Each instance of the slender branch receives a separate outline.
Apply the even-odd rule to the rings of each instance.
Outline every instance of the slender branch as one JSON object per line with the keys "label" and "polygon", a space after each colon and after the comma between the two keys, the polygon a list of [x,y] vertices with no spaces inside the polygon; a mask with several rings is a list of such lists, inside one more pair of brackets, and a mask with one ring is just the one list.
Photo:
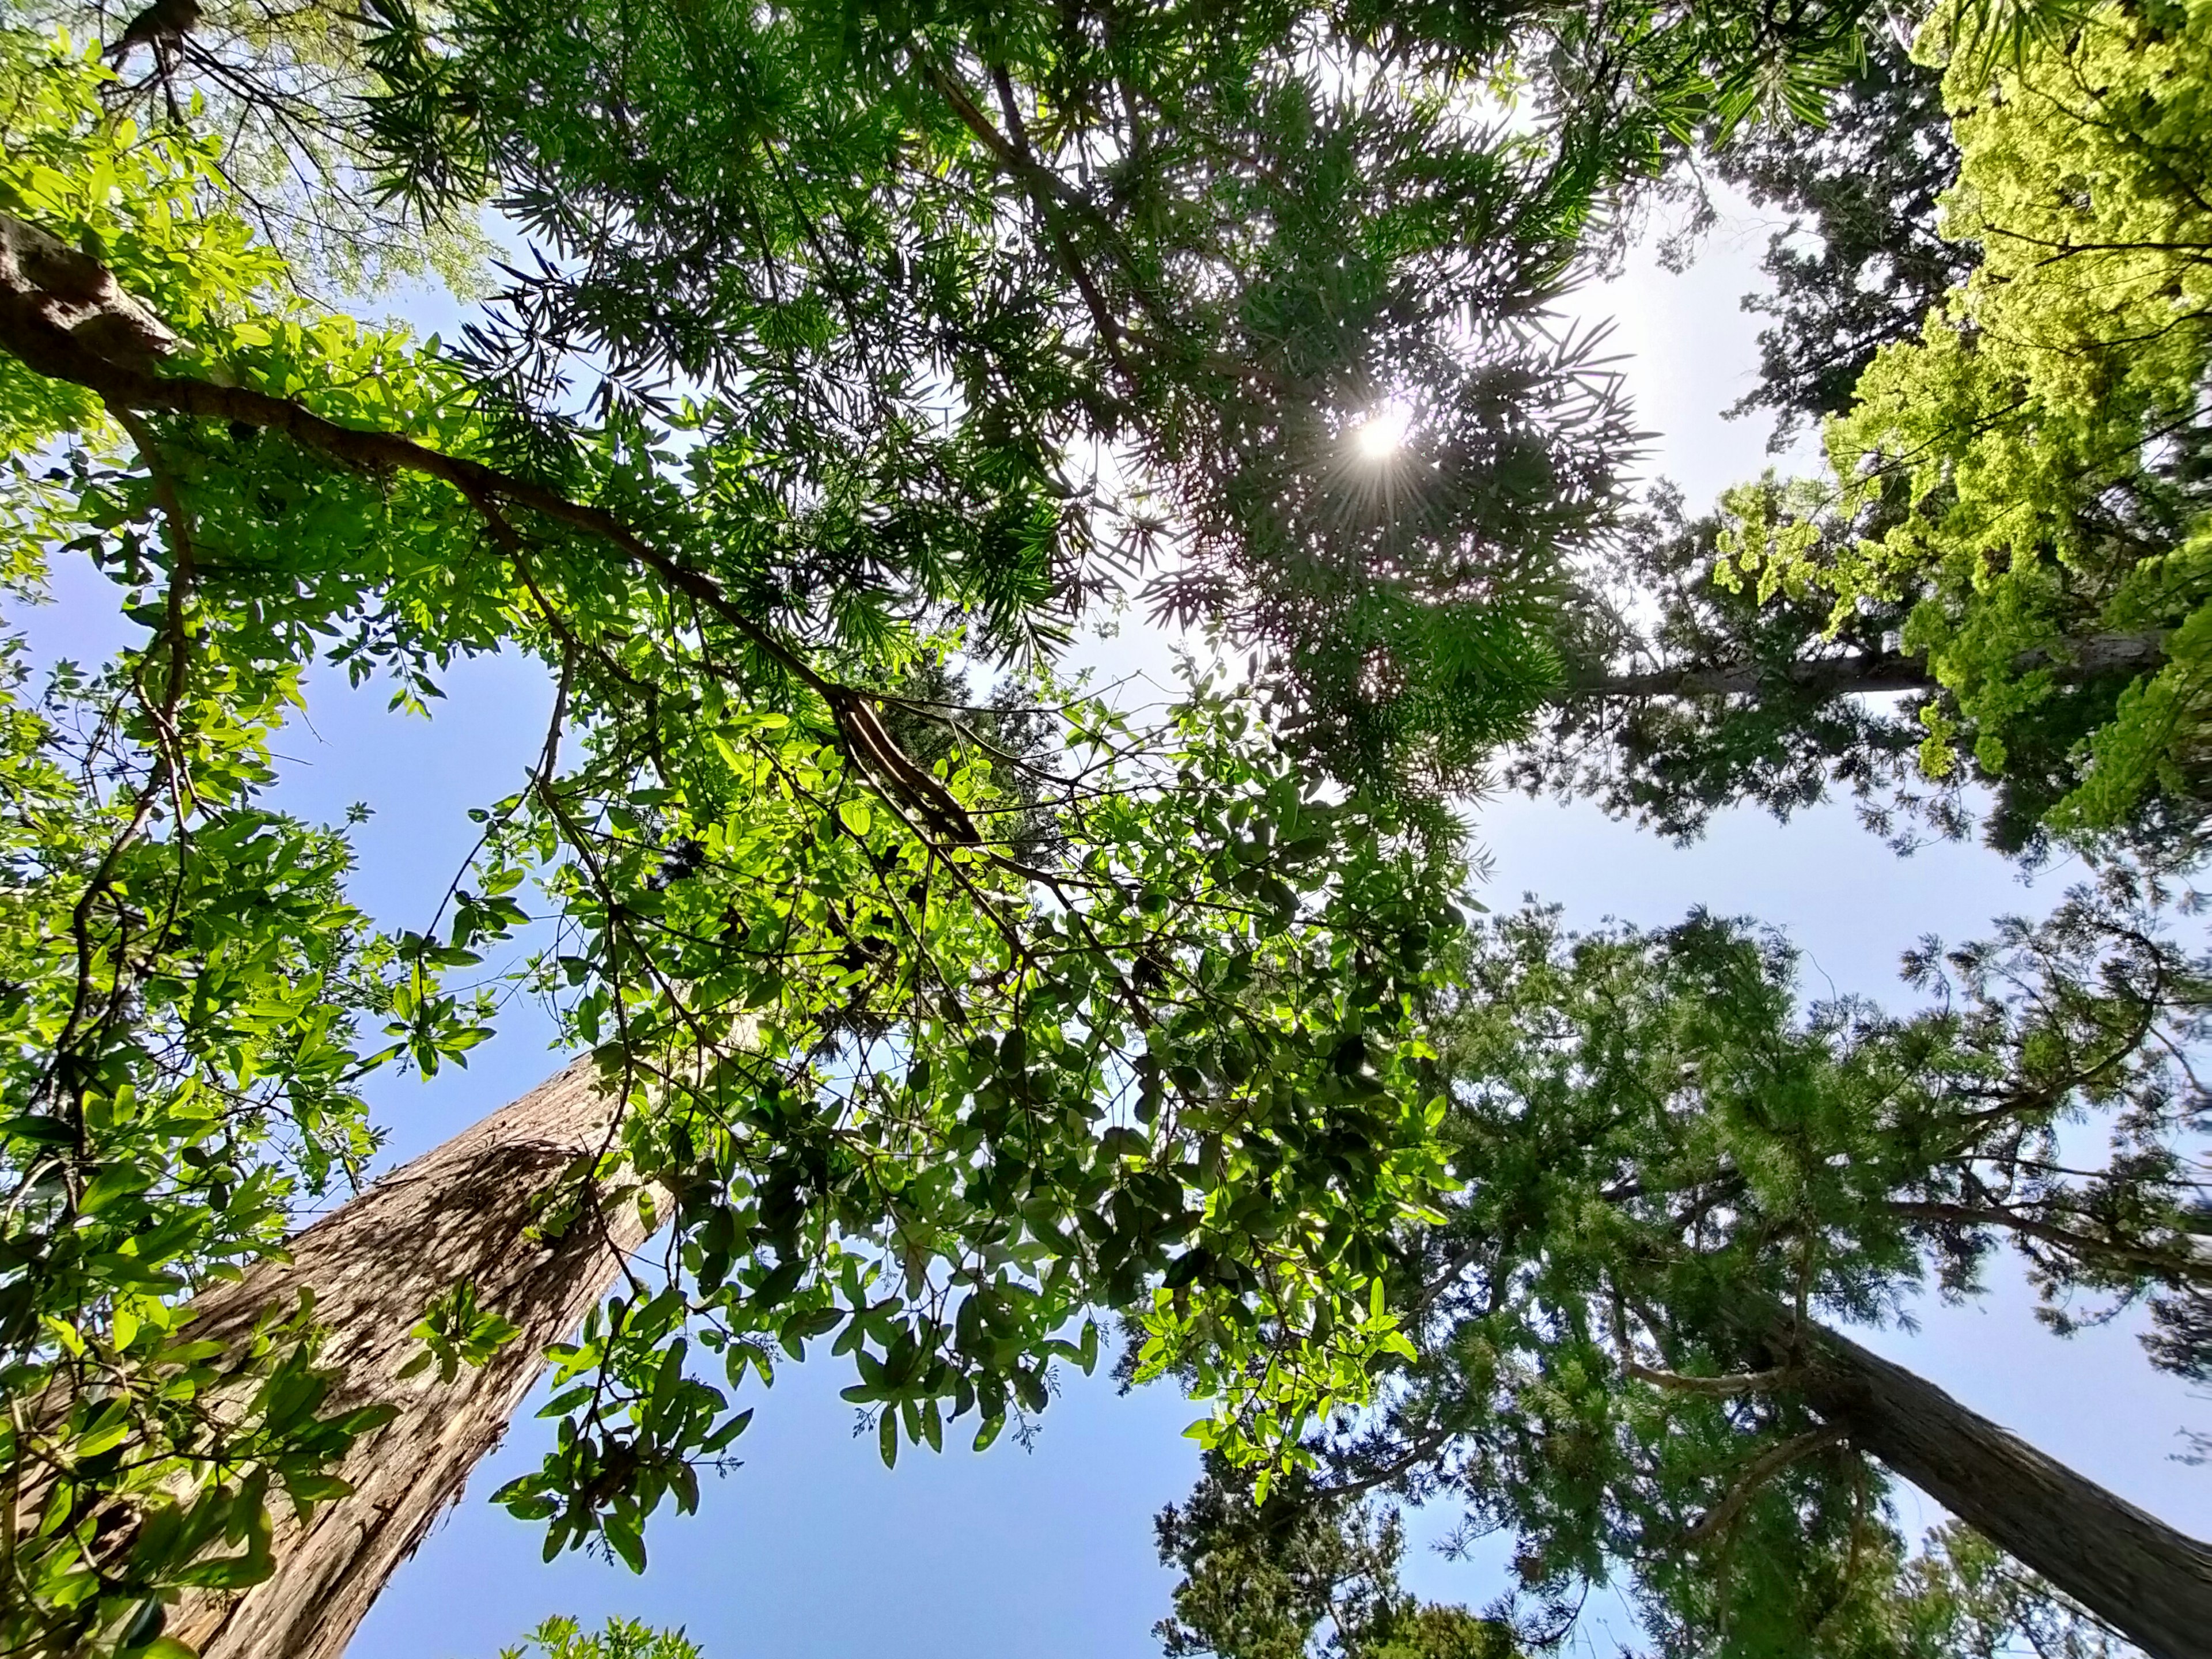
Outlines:
{"label": "slender branch", "polygon": [[1803,1379],[1805,1373],[1799,1367],[1780,1367],[1757,1372],[1729,1374],[1711,1376],[1689,1375],[1648,1367],[1632,1361],[1623,1367],[1628,1376],[1669,1390],[1711,1397],[1730,1397],[1749,1393],[1772,1392],[1793,1387]]}
{"label": "slender branch", "polygon": [[1443,1449],[1451,1437],[1451,1430],[1438,1428],[1414,1442],[1389,1463],[1367,1475],[1354,1480],[1315,1488],[1316,1497],[1339,1498],[1357,1496],[1398,1478]]}
{"label": "slender branch", "polygon": [[[934,64],[924,61],[924,73],[931,84],[990,152],[1003,171],[1025,186],[1036,204],[1066,272],[1076,286],[1092,319],[1102,346],[1117,372],[1128,380],[1133,375],[1119,343],[1128,333],[1111,309],[1060,222],[1055,206],[1095,220],[1095,210],[1053,172],[1035,161],[1028,150],[1025,135],[1018,145],[1005,137],[955,78]],[[1001,90],[1012,111],[1010,82]]]}
{"label": "slender branch", "polygon": [[[865,701],[868,694],[827,678],[769,627],[744,611],[713,577],[655,546],[619,515],[479,461],[445,453],[395,432],[339,425],[289,399],[191,376],[156,374],[140,364],[150,353],[143,343],[130,358],[101,350],[81,325],[64,328],[50,316],[55,295],[21,284],[12,267],[0,268],[0,345],[38,373],[93,390],[116,410],[152,410],[274,430],[349,469],[374,473],[405,472],[440,481],[455,489],[489,522],[495,538],[509,530],[485,504],[503,501],[584,532],[609,544],[730,625],[792,678],[825,698],[849,751],[882,791],[903,794],[938,828],[960,841],[979,840],[952,795],[901,750]],[[0,214],[0,229],[20,227],[35,238],[46,234]]]}
{"label": "slender branch", "polygon": [[1842,1430],[1831,1426],[1807,1432],[1770,1447],[1750,1464],[1742,1476],[1723,1498],[1680,1536],[1677,1547],[1696,1548],[1711,1541],[1727,1529],[1750,1500],[1780,1472],[1811,1452],[1843,1439]]}
{"label": "slender branch", "polygon": [[1949,1203],[1897,1200],[1886,1204],[1887,1212],[1902,1219],[1966,1227],[1995,1226],[2014,1231],[2063,1249],[2124,1262],[2173,1277],[2194,1279],[2212,1279],[2212,1261],[2124,1242],[2097,1239],[2000,1207],[1981,1208]]}

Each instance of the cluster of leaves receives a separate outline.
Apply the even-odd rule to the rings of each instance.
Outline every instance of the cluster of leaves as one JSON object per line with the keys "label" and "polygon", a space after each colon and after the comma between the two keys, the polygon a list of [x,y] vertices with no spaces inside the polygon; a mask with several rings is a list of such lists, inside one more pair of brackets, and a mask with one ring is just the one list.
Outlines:
{"label": "cluster of leaves", "polygon": [[[1590,573],[1598,577],[1563,633],[1565,679],[1528,740],[1513,747],[1503,776],[1526,793],[1590,801],[1683,843],[1700,836],[1717,811],[1754,803],[1783,819],[1843,788],[1857,800],[1863,817],[1902,842],[1925,823],[1954,835],[1966,826],[1956,789],[1934,790],[1920,777],[1913,760],[1923,733],[1913,712],[1936,690],[1921,665],[1894,650],[1901,609],[1864,605],[1832,629],[1829,605],[1779,593],[1768,602],[1721,578],[1719,542],[1727,523],[1717,513],[1688,517],[1679,493],[1662,484]],[[2016,851],[2005,832],[2034,815],[2012,809],[2009,793],[1992,816],[1991,840]],[[1870,700],[1869,691],[1907,693],[1895,706]],[[1765,483],[1758,488],[1779,496],[1790,487]]]}
{"label": "cluster of leaves", "polygon": [[[1744,308],[1774,319],[1759,335],[1759,384],[1729,411],[1737,417],[1765,409],[1776,416],[1768,447],[1779,452],[1803,430],[1848,409],[1859,378],[1882,346],[1917,338],[1923,321],[1971,272],[1978,257],[1974,243],[1939,234],[1937,204],[1958,177],[1958,158],[1942,98],[1942,73],[1913,55],[1911,17],[1893,14],[1869,20],[1863,33],[1863,61],[1826,102],[1817,130],[1771,124],[1747,126],[1713,149],[1707,161],[1713,176],[1743,193],[1754,206],[1787,215],[1760,260],[1767,287],[1744,298]],[[1712,216],[1707,203],[1689,229],[1701,234]]]}
{"label": "cluster of leaves", "polygon": [[[557,1359],[556,1409],[573,1414],[546,1468],[507,1489],[518,1511],[551,1519],[549,1548],[599,1525],[625,1553],[659,1490],[694,1496],[689,1460],[717,1453],[744,1425],[720,1390],[681,1379],[688,1343],[720,1352],[731,1385],[833,1333],[860,1374],[848,1397],[876,1410],[887,1461],[901,1440],[940,1444],[945,1419],[975,1414],[988,1444],[1013,1411],[1042,1409],[1054,1357],[1095,1362],[1096,1334],[1067,1339],[1093,1305],[1145,1311],[1164,1363],[1193,1359],[1224,1401],[1223,1443],[1250,1455],[1295,1441],[1303,1413],[1362,1393],[1361,1370],[1395,1334],[1372,1291],[1391,1227],[1420,1210],[1443,1175],[1432,1136],[1442,1113],[1408,1019],[1449,923],[1439,895],[1367,806],[1320,801],[1233,706],[1198,702],[1164,738],[1145,740],[1096,704],[1070,708],[1078,765],[1054,795],[1064,864],[1035,870],[993,848],[938,845],[857,791],[837,750],[783,716],[728,711],[647,787],[616,757],[511,804],[489,844],[497,857],[551,861],[564,921],[545,971],[568,984],[564,1016],[635,1092],[622,1157],[676,1194],[666,1289],[613,1302]],[[972,747],[939,763],[950,789],[982,814],[991,761]]]}
{"label": "cluster of leaves", "polygon": [[[744,1431],[743,1385],[829,1341],[890,1460],[972,1415],[979,1445],[1047,1401],[1054,1363],[1096,1364],[1099,1313],[1133,1318],[1138,1375],[1174,1372],[1218,1407],[1203,1437],[1223,1466],[1255,1463],[1254,1522],[1321,1456],[1365,1481],[1451,1480],[1524,1538],[1523,1578],[1553,1597],[1628,1559],[1684,1643],[1816,1646],[1874,1618],[1888,1540],[1863,1464],[1805,1433],[1789,1391],[1680,1389],[1744,1358],[1730,1305],[1881,1310],[1923,1270],[1962,1287],[1996,1235],[2020,1237],[2047,1287],[2151,1298],[2169,1364],[2204,1367],[2195,1193],[2172,1145],[2194,1107],[2151,1040],[2193,1038],[2204,968],[2087,901],[1955,963],[1957,1004],[1905,1020],[1851,1006],[1796,1014],[1786,952],[1718,923],[1568,943],[1548,915],[1516,917],[1463,949],[1439,795],[1467,781],[1553,686],[1568,553],[1610,520],[1626,422],[1613,385],[1545,321],[1611,188],[1687,125],[1808,99],[1855,19],[1824,8],[1434,9],[537,7],[474,0],[432,17],[375,0],[360,41],[364,145],[400,205],[448,213],[493,195],[538,250],[455,352],[304,305],[230,201],[211,146],[116,119],[100,65],[8,33],[0,210],[95,261],[177,337],[155,374],[52,326],[13,289],[0,318],[10,569],[22,586],[52,547],[93,552],[149,635],[109,671],[9,708],[8,1136],[7,1453],[23,1644],[146,1646],[162,1594],[266,1575],[272,1493],[303,1507],[343,1494],[327,1470],[375,1413],[325,1420],[306,1311],[219,1355],[186,1342],[188,1291],[274,1244],[289,1211],[368,1151],[354,1086],[377,1063],[438,1066],[483,1038],[492,1000],[445,984],[542,919],[530,975],[621,1108],[604,1157],[546,1202],[548,1231],[610,1192],[646,1190],[665,1252],[556,1352],[556,1449],[501,1495],[548,1536],[644,1564],[643,1524]],[[558,686],[545,743],[426,931],[384,940],[343,903],[343,840],[267,811],[270,735],[319,655],[426,703],[459,654],[528,653]],[[958,659],[1048,648],[1108,585],[1152,560],[1154,602],[1255,651],[1269,718],[1203,685],[1150,726],[1031,671],[986,708],[966,707]],[[1340,1559],[1345,1653],[1487,1654],[1497,1630],[1386,1590],[1387,1528]],[[463,1287],[423,1316],[424,1369],[477,1364],[508,1322]],[[2079,1105],[2117,1107],[2122,1155],[2093,1179],[2058,1167],[2055,1125]],[[1356,470],[1348,428],[1395,400],[1419,436],[1387,465]],[[1465,92],[1527,76],[1547,123],[1486,125]],[[1293,1613],[1254,1638],[1296,1651],[1320,1617]],[[1395,1379],[1371,1432],[1346,1427],[1381,1370]],[[2004,718],[1945,679],[1987,733]]]}
{"label": "cluster of leaves", "polygon": [[[507,1494],[560,1545],[596,1539],[641,1563],[642,1518],[725,1449],[749,1416],[689,1369],[695,1351],[718,1352],[729,1384],[836,1330],[890,1455],[973,1413],[988,1442],[1012,1413],[1041,1407],[1054,1358],[1094,1359],[1087,1310],[1129,1308],[1219,1401],[1217,1442],[1233,1455],[1295,1461],[1304,1423],[1363,1396],[1368,1370],[1402,1340],[1376,1291],[1389,1238],[1438,1188],[1442,1108],[1411,1019],[1454,928],[1457,872],[1386,801],[1322,792],[1242,708],[1200,687],[1155,729],[1039,682],[1030,713],[988,716],[899,690],[945,682],[926,622],[951,611],[1012,628],[1059,580],[1027,539],[974,531],[1007,492],[968,434],[902,446],[824,430],[775,445],[705,397],[666,410],[611,400],[603,424],[526,420],[450,358],[280,295],[281,267],[209,198],[209,150],[110,119],[96,101],[107,71],[16,35],[5,210],[85,250],[179,337],[160,378],[9,325],[80,377],[64,384],[0,357],[8,430],[58,458],[54,476],[11,475],[22,569],[52,545],[99,552],[152,636],[97,686],[75,771],[53,770],[62,726],[27,717],[22,866],[20,993],[9,1293],[37,1304],[14,1327],[10,1397],[51,1409],[12,1470],[46,1466],[25,1640],[142,1642],[158,1593],[265,1575],[268,1551],[190,1565],[176,1483],[200,1483],[233,1536],[264,1536],[270,1471],[298,1504],[338,1494],[327,1465],[372,1419],[315,1421],[316,1377],[246,1395],[161,1350],[203,1270],[275,1246],[288,1206],[368,1150],[352,1085],[374,1063],[456,1059],[484,1034],[490,1000],[442,988],[530,919],[519,896],[534,878],[555,933],[536,976],[625,1109],[601,1175],[668,1194],[665,1279],[610,1304],[562,1359],[563,1429],[547,1468]],[[269,738],[317,653],[424,701],[454,655],[505,646],[536,653],[559,679],[553,724],[524,790],[484,810],[482,846],[433,929],[379,940],[337,897],[343,844],[265,811]],[[497,1339],[495,1310],[430,1310],[427,1357],[451,1371]],[[198,1428],[131,1408],[149,1392],[197,1400],[228,1390]],[[143,1358],[122,1366],[83,1334],[126,1315]],[[939,733],[927,770],[886,734],[886,714]],[[382,1019],[393,1042],[365,1054],[356,1016]]]}
{"label": "cluster of leaves", "polygon": [[[0,713],[5,915],[0,1051],[0,1388],[13,1408],[0,1422],[9,1526],[0,1643],[18,1650],[57,1620],[130,1642],[159,1633],[155,1585],[241,1583],[268,1570],[266,1500],[279,1495],[302,1510],[343,1492],[326,1472],[379,1413],[323,1417],[310,1320],[282,1307],[244,1347],[227,1353],[192,1339],[185,1297],[276,1246],[297,1207],[352,1176],[374,1146],[356,1087],[367,1072],[410,1050],[428,1066],[477,1036],[473,1003],[446,995],[344,899],[350,856],[343,836],[270,810],[270,742],[298,689],[299,661],[265,645],[288,623],[275,605],[252,629],[219,628],[189,544],[162,541],[143,422],[123,434],[92,398],[0,358],[0,428],[9,438],[3,536],[9,596],[34,603],[52,552],[88,555],[112,576],[144,638],[97,672],[64,663],[39,677],[20,639],[7,640]],[[0,36],[0,210],[38,216],[114,259],[178,325],[225,341],[252,330],[240,301],[276,270],[240,226],[195,212],[215,168],[209,146],[99,118],[103,70],[10,33]],[[110,1504],[120,1496],[142,1504],[143,1524],[116,1525]]]}
{"label": "cluster of leaves", "polygon": [[[2203,1103],[2178,1055],[2203,1036],[2208,966],[2160,935],[2138,891],[2076,892],[2051,919],[1944,955],[1929,947],[1910,964],[1936,1000],[1903,1017],[1851,1001],[1797,1009],[1792,955],[1778,940],[1698,915],[1675,930],[1566,935],[1554,913],[1532,909],[1486,926],[1471,942],[1460,1008],[1432,1029],[1454,1086],[1455,1170],[1466,1186],[1398,1293],[1419,1357],[1392,1381],[1382,1412],[1330,1424],[1319,1437],[1330,1488],[1465,1503],[1470,1529],[1515,1534],[1520,1593],[1492,1610],[1540,1638],[1625,1565],[1668,1650],[1732,1653],[1884,1651],[1906,1565],[1881,1509],[1884,1474],[1836,1438],[1763,1334],[1772,1318],[1814,1306],[1860,1322],[1891,1316],[1916,1284],[1967,1295],[1993,1249],[2017,1248],[2059,1328],[2138,1298],[2151,1307],[2154,1363],[2201,1376],[2207,1295],[2205,1192],[2185,1141],[2203,1128]],[[2093,1110],[2110,1125],[2112,1154],[2097,1168],[2069,1121]]]}
{"label": "cluster of leaves", "polygon": [[520,1644],[501,1650],[501,1659],[700,1659],[701,1650],[681,1630],[658,1630],[638,1622],[611,1616],[601,1630],[586,1632],[572,1618],[556,1616],[541,1622]]}
{"label": "cluster of leaves", "polygon": [[2139,641],[2152,661],[2122,677],[2109,715],[2086,734],[2068,730],[2067,787],[2042,815],[2053,831],[2092,839],[2148,822],[2154,834],[2193,848],[2203,797],[2201,697],[2205,544],[2203,388],[2211,360],[2203,253],[2208,239],[2202,162],[2208,21],[2202,6],[2099,9],[2068,34],[2031,38],[1994,72],[1974,53],[1955,58],[1945,85],[1960,159],[1960,183],[1947,199],[1946,235],[1980,245],[1981,263],[1911,343],[1885,346],[1858,384],[1856,406],[1828,432],[1838,493],[1825,513],[1767,517],[1752,504],[1729,540],[1735,569],[1756,575],[1760,592],[1827,593],[1841,619],[1863,599],[1911,605],[1902,639],[1956,702],[1923,707],[1923,767],[1939,778],[1957,769],[1963,741],[1987,775],[2053,746],[2045,723],[2055,703],[2066,727],[2069,668],[2097,662],[2101,641]]}
{"label": "cluster of leaves", "polygon": [[[1211,1654],[1220,1659],[1507,1659],[1519,1650],[1511,1626],[1453,1605],[1420,1602],[1397,1585],[1403,1526],[1396,1511],[1326,1486],[1279,1492],[1264,1505],[1253,1505],[1238,1471],[1211,1469],[1187,1504],[1164,1510],[1158,1521],[1162,1559],[1184,1573],[1175,1592],[1176,1616],[1157,1627],[1172,1659]],[[1861,1571],[1875,1591],[1863,1599],[1852,1631],[1835,1650],[1869,1659],[1990,1659],[2027,1651],[2044,1659],[2136,1659],[2136,1653],[2081,1607],[2015,1565],[1972,1530],[1954,1521],[1932,1531],[1909,1557],[1887,1536],[1862,1539]]]}

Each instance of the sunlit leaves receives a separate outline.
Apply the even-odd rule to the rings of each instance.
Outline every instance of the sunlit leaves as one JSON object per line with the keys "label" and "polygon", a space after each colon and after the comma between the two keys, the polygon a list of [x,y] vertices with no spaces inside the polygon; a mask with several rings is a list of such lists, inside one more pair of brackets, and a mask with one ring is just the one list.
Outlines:
{"label": "sunlit leaves", "polygon": [[[1808,542],[1810,526],[1746,525],[1741,551],[1766,590],[1783,581],[1819,586],[1848,611],[1858,599],[1913,601],[1901,641],[1953,694],[1960,720],[1932,709],[1924,762],[1938,775],[1972,755],[1983,772],[2005,775],[2015,750],[2049,752],[2060,781],[2043,813],[2051,830],[2086,841],[2121,831],[2192,847],[2202,815],[2195,706],[2204,625],[2202,385],[2212,349],[2200,247],[2208,235],[2197,143],[2204,127],[2205,19],[2201,9],[2171,5],[2139,14],[2103,8],[2071,33],[2023,26],[2012,52],[1958,57],[1945,83],[1962,170],[1946,205],[1945,234],[1980,245],[1982,264],[1928,320],[1920,340],[1884,347],[1859,383],[1856,405],[1828,434],[1840,522],[1872,519],[1866,531]],[[1962,6],[1945,15],[1950,27],[1988,27],[1990,9]],[[2100,682],[2093,708],[2063,688]],[[1885,499],[1905,504],[1903,514],[1873,514]]]}

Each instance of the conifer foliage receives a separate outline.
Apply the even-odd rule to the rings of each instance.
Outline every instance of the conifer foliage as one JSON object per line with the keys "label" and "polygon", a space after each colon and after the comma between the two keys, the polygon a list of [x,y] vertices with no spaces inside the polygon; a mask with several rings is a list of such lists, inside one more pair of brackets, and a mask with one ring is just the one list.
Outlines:
{"label": "conifer foliage", "polygon": [[[1829,437],[1841,492],[1747,491],[1726,528],[1662,525],[1621,561],[1633,419],[1595,340],[1558,322],[1559,301],[1686,144],[1754,146],[1747,123],[1810,120],[1857,60],[1853,6],[1001,3],[161,4],[137,15],[41,7],[0,32],[0,586],[27,602],[64,557],[106,575],[129,634],[109,662],[51,664],[11,631],[0,653],[0,1650],[168,1659],[331,1656],[550,1358],[554,1450],[499,1497],[564,1547],[646,1565],[647,1521],[727,1464],[781,1359],[838,1364],[886,1462],[1024,1423],[1119,1328],[1133,1380],[1171,1376],[1206,1403],[1209,1483],[1160,1534],[1188,1579],[1163,1636],[1175,1652],[1500,1659],[1546,1628],[1407,1596],[1384,1497],[1452,1493],[1518,1537],[1522,1587],[1550,1612],[1625,1570],[1670,1651],[1905,1653],[2112,1621],[2161,1654],[2212,1625],[2206,1553],[1850,1341],[1923,1281],[1965,1295],[1992,1251],[2018,1249],[2062,1326],[2089,1296],[2148,1310],[2153,1362],[2200,1379],[2210,1367],[2196,1073],[2209,974],[2159,879],[2117,866],[2042,921],[1912,962],[1926,1006],[1806,1006],[1783,943],[1734,921],[1572,938],[1547,910],[1473,925],[1459,803],[1542,712],[1716,696],[1759,719],[1593,726],[1642,766],[1544,773],[1688,833],[1731,803],[1802,804],[1839,755],[1878,793],[1908,763],[1868,693],[1914,692],[1921,768],[2005,779],[2013,839],[2194,857],[2203,792],[2193,662],[2202,348],[2199,4],[2022,17],[2010,55],[1960,52],[1946,82],[1962,171],[1945,221],[1981,258],[1913,343],[1888,329]],[[277,811],[283,732],[331,667],[426,714],[458,660],[495,652],[541,670],[551,719],[477,808],[477,843],[418,930],[385,930],[348,902],[349,830]],[[369,1075],[462,1066],[520,992],[548,1006],[574,1064],[368,1193]],[[1122,593],[1234,662],[1146,707],[1059,673],[1054,653]],[[457,339],[362,321],[338,293],[429,269],[468,275],[489,213],[515,246]],[[1921,1483],[1978,1528],[1909,1559],[1880,1514],[1883,1469]],[[1819,399],[1869,347],[1860,307],[1781,363]],[[681,1638],[555,1626],[533,1638],[550,1654],[684,1653]],[[1645,664],[1623,576],[1661,586],[1667,661]],[[2107,1159],[2060,1156],[2065,1124],[2106,1125]],[[2011,27],[1995,9],[1941,19],[1960,41]]]}

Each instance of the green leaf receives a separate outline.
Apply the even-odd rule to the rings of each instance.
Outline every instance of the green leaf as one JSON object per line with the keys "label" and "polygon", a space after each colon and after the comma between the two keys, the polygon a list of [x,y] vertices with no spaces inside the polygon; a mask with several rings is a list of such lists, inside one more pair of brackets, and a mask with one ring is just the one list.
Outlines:
{"label": "green leaf", "polygon": [[647,1553],[641,1534],[636,1526],[620,1515],[611,1513],[602,1516],[601,1529],[611,1548],[634,1574],[643,1574],[647,1566]]}

